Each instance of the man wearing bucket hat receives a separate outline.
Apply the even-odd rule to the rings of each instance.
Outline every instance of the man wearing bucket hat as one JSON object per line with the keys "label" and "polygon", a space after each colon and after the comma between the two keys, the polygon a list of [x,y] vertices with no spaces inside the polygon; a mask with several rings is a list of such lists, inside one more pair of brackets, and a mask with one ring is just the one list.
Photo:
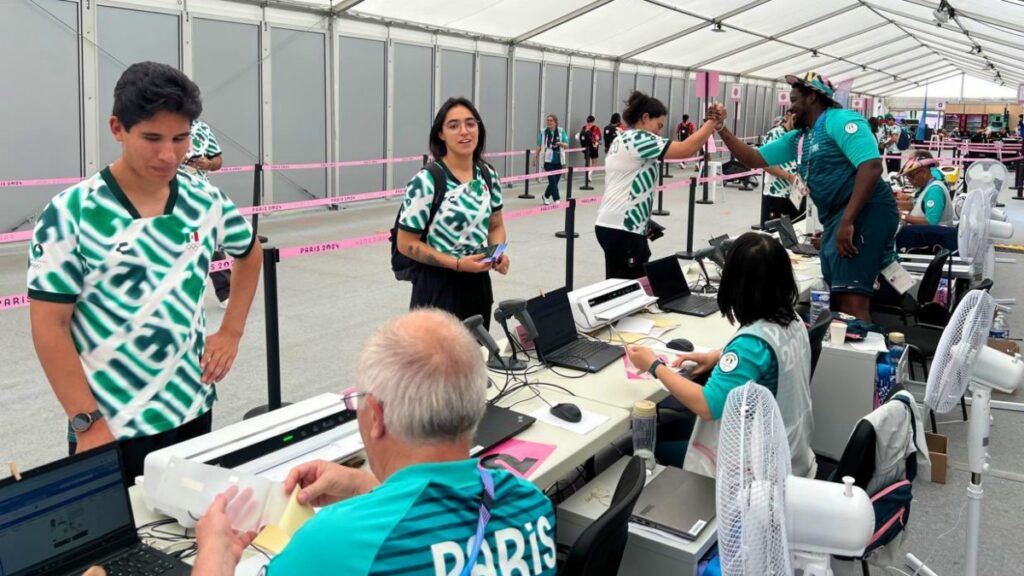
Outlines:
{"label": "man wearing bucket hat", "polygon": [[890,186],[881,179],[883,168],[874,137],[865,118],[856,112],[843,109],[834,99],[835,87],[825,78],[813,71],[801,77],[787,76],[786,80],[792,87],[790,96],[795,128],[779,139],[757,149],[743,143],[725,127],[726,108],[718,103],[709,109],[709,115],[719,121],[719,133],[732,154],[743,164],[752,168],[775,166],[797,159],[799,142],[804,141],[798,173],[806,183],[824,229],[820,253],[823,278],[831,288],[832,298],[838,310],[866,321],[870,321],[870,299],[880,270],[895,258],[894,237],[900,219]]}
{"label": "man wearing bucket hat", "polygon": [[953,226],[953,213],[949,196],[949,192],[942,174],[938,169],[938,164],[929,152],[921,150],[906,161],[901,171],[901,175],[909,181],[916,191],[911,211],[905,218],[906,223],[916,225]]}

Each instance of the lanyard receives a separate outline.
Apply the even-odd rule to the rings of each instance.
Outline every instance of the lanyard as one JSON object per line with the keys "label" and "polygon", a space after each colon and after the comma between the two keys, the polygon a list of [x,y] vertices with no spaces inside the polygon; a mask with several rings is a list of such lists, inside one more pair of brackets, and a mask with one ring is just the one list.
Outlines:
{"label": "lanyard", "polygon": [[816,121],[814,126],[808,138],[806,138],[807,150],[807,167],[803,176],[805,182],[809,182],[810,178],[811,166],[813,158],[812,155],[817,134],[823,124],[828,111],[828,109],[824,110]]}
{"label": "lanyard", "polygon": [[482,542],[485,536],[485,530],[491,516],[490,510],[494,499],[494,487],[493,478],[490,472],[486,471],[482,466],[478,465],[477,470],[479,474],[484,490],[480,507],[476,533],[474,539],[473,547],[466,564],[460,576],[470,576],[477,562],[481,547]]}

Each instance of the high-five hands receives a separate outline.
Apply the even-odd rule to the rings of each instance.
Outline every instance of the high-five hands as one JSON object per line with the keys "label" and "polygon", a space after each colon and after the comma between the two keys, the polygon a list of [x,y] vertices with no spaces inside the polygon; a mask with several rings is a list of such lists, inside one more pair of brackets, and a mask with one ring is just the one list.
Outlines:
{"label": "high-five hands", "polygon": [[727,116],[727,110],[723,103],[713,102],[707,108],[707,119],[715,122],[715,129],[720,130],[724,127]]}

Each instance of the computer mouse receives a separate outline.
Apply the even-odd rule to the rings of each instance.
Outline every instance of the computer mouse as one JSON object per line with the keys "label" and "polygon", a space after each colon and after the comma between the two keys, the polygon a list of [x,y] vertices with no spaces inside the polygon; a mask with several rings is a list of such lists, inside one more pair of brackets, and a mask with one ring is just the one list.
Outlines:
{"label": "computer mouse", "polygon": [[575,423],[580,422],[582,418],[581,410],[574,404],[568,403],[560,403],[550,407],[550,413],[559,418],[568,422]]}
{"label": "computer mouse", "polygon": [[667,343],[667,347],[671,349],[683,352],[691,352],[694,350],[694,346],[692,342],[684,338],[679,338],[671,340]]}

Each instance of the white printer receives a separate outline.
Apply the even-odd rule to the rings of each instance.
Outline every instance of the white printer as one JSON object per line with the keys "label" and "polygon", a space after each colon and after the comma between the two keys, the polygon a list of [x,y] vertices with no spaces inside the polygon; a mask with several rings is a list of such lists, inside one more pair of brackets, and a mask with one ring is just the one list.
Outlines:
{"label": "white printer", "polygon": [[174,469],[177,459],[209,465],[229,470],[252,474],[276,483],[282,481],[294,466],[314,460],[342,461],[364,449],[354,411],[346,410],[342,395],[326,393],[226,427],[148,454],[145,459],[142,486],[147,507],[154,511],[174,517],[185,526],[192,526],[195,522],[181,506],[182,494],[178,493],[175,482],[164,482],[180,471]]}
{"label": "white printer", "polygon": [[610,324],[620,319],[638,312],[657,302],[657,298],[648,295],[637,280],[609,279],[569,292],[568,297],[576,325],[581,331],[590,332]]}

